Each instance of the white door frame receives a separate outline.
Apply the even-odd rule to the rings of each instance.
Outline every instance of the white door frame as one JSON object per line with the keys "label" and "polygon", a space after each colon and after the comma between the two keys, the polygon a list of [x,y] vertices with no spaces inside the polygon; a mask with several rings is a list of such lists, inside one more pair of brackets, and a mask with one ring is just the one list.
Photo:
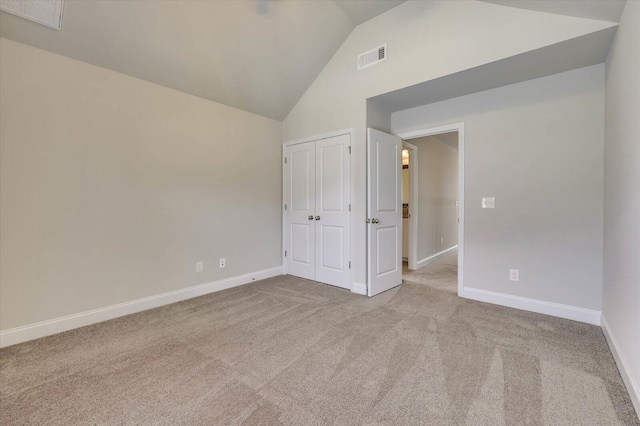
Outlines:
{"label": "white door frame", "polygon": [[409,248],[408,257],[408,265],[409,269],[416,270],[418,261],[417,256],[417,232],[416,234],[419,210],[418,209],[418,168],[419,164],[418,157],[418,147],[410,143],[403,140],[403,148],[406,148],[409,152],[409,184],[410,188],[409,219],[408,244]]}
{"label": "white door frame", "polygon": [[[333,137],[345,135],[350,135],[350,146],[351,148],[349,161],[350,161],[351,177],[349,199],[351,204],[353,201],[353,188],[355,180],[354,176],[353,157],[355,146],[355,128],[350,128],[284,142],[282,148],[282,192],[281,198],[282,208],[282,217],[281,252],[282,274],[287,275],[285,253],[288,249],[286,246],[286,213],[285,209],[286,191],[286,167],[285,160],[287,148],[293,145],[316,141]],[[354,289],[353,273],[352,262],[353,258],[355,235],[354,237],[355,230],[354,215],[350,215],[350,246],[349,261],[351,265],[349,269],[349,280],[352,292],[360,293],[360,289]]]}
{"label": "white door frame", "polygon": [[[404,133],[395,134],[402,139],[406,140],[452,132],[458,132],[458,163],[459,185],[459,208],[458,212],[459,216],[458,237],[458,296],[463,298],[464,286],[464,205],[464,131],[464,122],[451,124],[437,127],[418,130]],[[414,194],[412,190],[412,204],[417,204],[413,201]],[[414,259],[417,259],[417,245]],[[411,222],[412,226],[418,222]],[[415,217],[417,218],[417,209]],[[414,248],[410,247],[411,251]],[[416,187],[415,184],[412,189]]]}

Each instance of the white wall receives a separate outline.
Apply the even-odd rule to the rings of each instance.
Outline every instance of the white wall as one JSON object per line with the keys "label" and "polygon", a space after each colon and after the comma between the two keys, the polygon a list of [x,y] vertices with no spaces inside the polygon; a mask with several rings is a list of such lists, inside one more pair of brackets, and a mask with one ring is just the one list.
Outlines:
{"label": "white wall", "polygon": [[620,356],[617,360],[630,394],[634,400],[636,411],[640,414],[640,2],[628,1],[624,10],[617,35],[606,63],[605,114],[605,127],[604,258],[603,316],[609,333],[618,344],[611,349]]}
{"label": "white wall", "polygon": [[418,179],[418,202],[419,206],[418,223],[418,237],[417,242],[418,254],[417,258],[418,262],[449,248],[457,245],[458,228],[456,202],[458,194],[458,152],[440,141],[435,137],[431,136],[408,140],[418,147],[419,174]]}
{"label": "white wall", "polygon": [[[1,208],[0,321],[3,330],[269,268],[281,264],[281,123],[1,38],[0,85]],[[205,271],[195,274],[195,261],[205,261]],[[226,257],[227,269],[217,269],[217,257]]]}
{"label": "white wall", "polygon": [[[398,133],[429,128],[452,123],[465,122],[465,209],[464,286],[599,311],[601,307],[602,277],[604,97],[604,65],[589,67],[399,112],[392,114],[392,131]],[[481,209],[482,196],[495,196],[496,209]],[[520,283],[509,281],[509,268],[520,269]]]}
{"label": "white wall", "polygon": [[[367,117],[367,98],[516,55],[610,27],[611,23],[536,12],[470,0],[448,1],[410,1],[358,26],[350,35],[284,121],[283,132],[286,141],[352,127],[356,129],[352,161],[354,257],[354,280],[359,283],[366,282],[366,135],[367,118],[385,131],[386,123],[379,111]],[[377,65],[357,72],[356,59],[358,54],[384,43],[388,44],[388,59]]]}

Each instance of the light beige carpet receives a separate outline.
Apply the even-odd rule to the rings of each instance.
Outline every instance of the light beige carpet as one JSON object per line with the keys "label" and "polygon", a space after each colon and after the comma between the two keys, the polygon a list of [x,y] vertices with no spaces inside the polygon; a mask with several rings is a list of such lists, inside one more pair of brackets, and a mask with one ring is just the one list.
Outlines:
{"label": "light beige carpet", "polygon": [[457,276],[458,250],[455,249],[435,261],[420,269],[416,270],[409,270],[407,263],[403,263],[403,281],[429,286],[436,289],[456,294],[458,289]]}
{"label": "light beige carpet", "polygon": [[448,292],[410,283],[371,299],[310,281],[282,276],[0,350],[0,425],[168,424],[209,425],[247,424],[332,425],[380,424],[389,425],[639,425],[638,421],[600,328],[595,326],[464,300]]}

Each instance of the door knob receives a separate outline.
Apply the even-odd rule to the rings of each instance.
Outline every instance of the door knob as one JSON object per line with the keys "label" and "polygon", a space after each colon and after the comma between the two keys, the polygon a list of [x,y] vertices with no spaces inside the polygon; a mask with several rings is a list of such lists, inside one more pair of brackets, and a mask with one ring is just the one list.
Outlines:
{"label": "door knob", "polygon": [[372,218],[372,223],[377,224],[379,223],[379,220],[375,218],[373,220]]}
{"label": "door knob", "polygon": [[315,216],[315,220],[317,221],[320,220],[320,216]]}
{"label": "door knob", "polygon": [[308,220],[313,220],[314,219],[313,215],[309,215],[308,218]]}

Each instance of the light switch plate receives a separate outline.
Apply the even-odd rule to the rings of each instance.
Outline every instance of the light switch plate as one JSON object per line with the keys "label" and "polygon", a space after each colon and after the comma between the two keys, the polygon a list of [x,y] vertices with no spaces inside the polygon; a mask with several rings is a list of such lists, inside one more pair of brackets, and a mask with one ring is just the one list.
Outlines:
{"label": "light switch plate", "polygon": [[493,197],[483,197],[482,200],[482,208],[488,208],[492,209],[495,208],[495,198]]}

